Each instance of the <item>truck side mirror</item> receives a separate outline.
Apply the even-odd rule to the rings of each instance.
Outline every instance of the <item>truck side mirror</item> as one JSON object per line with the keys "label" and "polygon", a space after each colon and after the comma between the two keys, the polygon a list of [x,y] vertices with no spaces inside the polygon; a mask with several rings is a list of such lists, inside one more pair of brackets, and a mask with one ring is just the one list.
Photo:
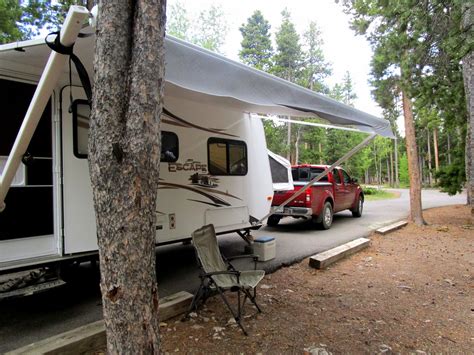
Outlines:
{"label": "truck side mirror", "polygon": [[356,178],[352,178],[351,181],[353,183],[357,183],[358,181],[358,179]]}

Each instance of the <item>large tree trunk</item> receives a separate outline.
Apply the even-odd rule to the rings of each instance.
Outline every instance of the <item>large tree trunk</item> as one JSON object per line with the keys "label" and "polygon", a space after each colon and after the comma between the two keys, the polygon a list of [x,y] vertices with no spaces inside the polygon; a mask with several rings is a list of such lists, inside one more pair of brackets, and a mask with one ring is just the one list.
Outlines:
{"label": "large tree trunk", "polygon": [[[463,59],[463,73],[466,99],[468,116],[468,127],[466,137],[466,169],[467,191],[467,202],[471,207],[471,214],[474,216],[474,147],[474,50],[471,50]],[[463,28],[468,29],[474,26],[474,4],[471,2],[466,2],[463,6],[464,15],[463,22]]]}
{"label": "large tree trunk", "polygon": [[158,291],[155,266],[155,216],[160,154],[160,117],[162,106],[164,70],[164,42],[166,0],[138,0],[134,1],[102,0],[99,5],[98,24],[94,63],[95,81],[89,142],[89,165],[95,206],[101,275],[101,283],[104,317],[107,334],[107,348],[109,353],[159,353]]}
{"label": "large tree trunk", "polygon": [[410,215],[409,217],[410,221],[418,225],[424,225],[425,223],[422,213],[421,188],[420,170],[418,164],[418,156],[413,117],[410,100],[404,91],[402,91],[403,101],[403,107],[405,126],[406,146],[407,152],[408,166],[410,185]]}

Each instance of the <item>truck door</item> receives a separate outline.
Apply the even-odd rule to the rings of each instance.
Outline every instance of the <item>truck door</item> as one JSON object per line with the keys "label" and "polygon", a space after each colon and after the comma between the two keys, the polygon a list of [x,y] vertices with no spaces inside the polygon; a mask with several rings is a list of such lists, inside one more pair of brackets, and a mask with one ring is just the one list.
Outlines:
{"label": "truck door", "polygon": [[348,174],[345,170],[341,169],[343,184],[344,182],[345,198],[345,208],[351,208],[355,199],[355,184],[352,183],[352,180]]}
{"label": "truck door", "polygon": [[345,209],[345,198],[346,196],[345,187],[341,178],[340,171],[341,170],[337,168],[333,170],[334,184],[334,192],[335,196],[334,197],[335,199],[334,212],[337,212],[342,210]]}

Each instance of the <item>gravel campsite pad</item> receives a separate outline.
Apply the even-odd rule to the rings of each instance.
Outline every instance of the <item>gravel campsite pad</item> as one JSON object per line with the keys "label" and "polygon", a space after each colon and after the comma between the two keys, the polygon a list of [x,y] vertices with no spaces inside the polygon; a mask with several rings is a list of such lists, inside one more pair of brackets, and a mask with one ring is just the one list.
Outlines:
{"label": "gravel campsite pad", "polygon": [[418,227],[411,225],[385,236],[373,235],[371,247],[325,270],[316,270],[308,267],[308,259],[264,277],[258,289],[258,299],[264,313],[256,315],[254,307],[247,305],[244,325],[249,333],[249,337],[244,336],[219,297],[212,298],[187,321],[183,322],[178,317],[161,324],[162,348],[163,352],[214,353],[307,353],[311,354],[352,353],[471,353],[474,348],[474,225],[467,206],[451,206],[424,211],[428,226]]}

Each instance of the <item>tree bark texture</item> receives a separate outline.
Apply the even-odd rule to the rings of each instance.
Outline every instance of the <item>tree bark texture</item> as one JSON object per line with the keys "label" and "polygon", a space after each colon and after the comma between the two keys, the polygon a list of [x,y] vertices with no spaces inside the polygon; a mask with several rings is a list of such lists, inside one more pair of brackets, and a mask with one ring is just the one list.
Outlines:
{"label": "tree bark texture", "polygon": [[94,89],[89,141],[89,165],[95,208],[101,272],[101,287],[104,317],[107,335],[107,349],[110,354],[127,353],[159,353],[158,290],[155,265],[155,220],[160,154],[160,116],[162,107],[164,68],[164,41],[166,0],[138,0],[132,1],[100,0],[94,64]]}
{"label": "tree bark texture", "polygon": [[422,213],[421,188],[421,183],[420,172],[418,164],[418,155],[412,109],[410,100],[404,91],[402,92],[403,100],[403,107],[405,127],[406,144],[410,187],[410,215],[409,217],[410,221],[418,225],[424,225],[425,223]]}
{"label": "tree bark texture", "polygon": [[394,144],[394,148],[395,172],[395,185],[398,189],[399,185],[399,172],[398,168],[399,164],[398,153],[398,139],[399,138],[395,137]]}
{"label": "tree bark texture", "polygon": [[291,122],[291,117],[289,116],[286,118],[290,121],[288,122],[287,123],[287,148],[288,146],[287,160],[294,164],[294,163],[291,159]]}
{"label": "tree bark texture", "polygon": [[439,159],[438,140],[438,129],[435,127],[433,130],[433,144],[434,148],[435,166],[435,171],[438,172],[439,168]]}
{"label": "tree bark texture", "polygon": [[472,51],[463,58],[463,70],[464,82],[468,116],[468,124],[466,138],[466,170],[467,192],[467,202],[471,207],[471,214],[474,215],[474,166],[473,162],[474,154],[474,51]]}
{"label": "tree bark texture", "polygon": [[432,153],[431,155],[430,132],[428,128],[427,131],[427,140],[428,158],[428,170],[429,184],[431,188],[433,182],[432,165]]}
{"label": "tree bark texture", "polygon": [[[466,137],[465,159],[466,163],[467,198],[467,204],[471,206],[471,215],[474,215],[474,144],[474,50],[471,50],[463,59],[463,73],[468,119],[468,125]],[[473,32],[472,28],[474,25],[474,3],[467,1],[463,5],[463,26],[471,35]]]}

